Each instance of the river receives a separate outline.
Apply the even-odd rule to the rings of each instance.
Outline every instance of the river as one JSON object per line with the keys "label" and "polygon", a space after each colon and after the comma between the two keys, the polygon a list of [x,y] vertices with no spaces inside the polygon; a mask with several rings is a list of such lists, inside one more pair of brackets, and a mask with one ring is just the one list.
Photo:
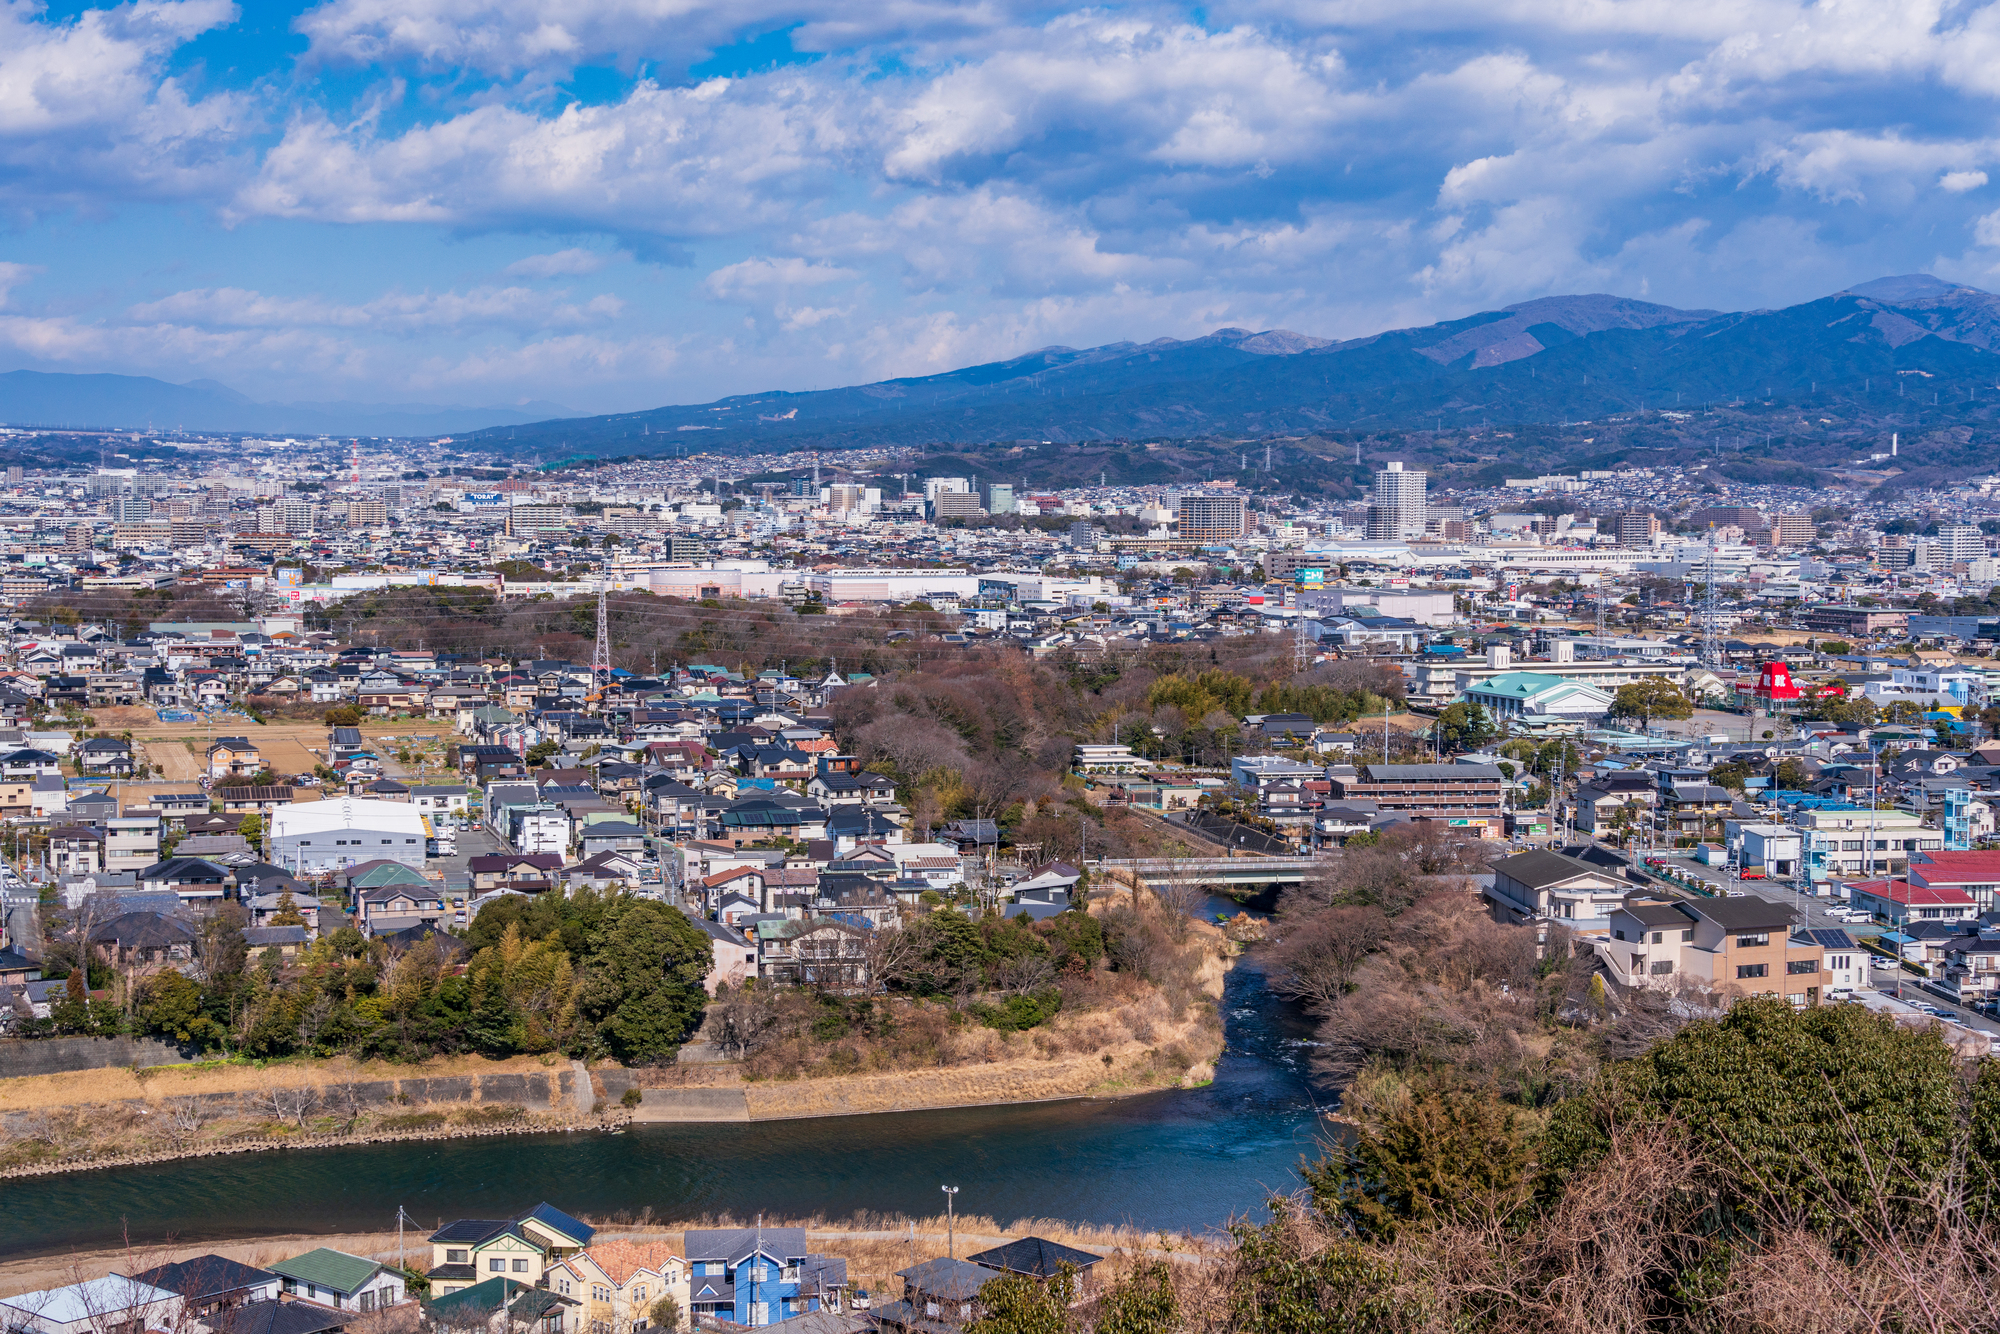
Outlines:
{"label": "river", "polygon": [[1271,1192],[1297,1189],[1297,1160],[1316,1151],[1315,1092],[1306,1077],[1308,1027],[1247,960],[1229,973],[1223,1001],[1227,1047],[1211,1086],[1126,1098],[748,1124],[634,1127],[621,1135],[582,1133],[295,1150],[197,1159],[0,1182],[0,1257],[131,1243],[146,1246],[294,1233],[393,1230],[399,1205],[420,1229],[457,1216],[504,1216],[545,1199],[565,1210],[599,1216],[647,1209],[662,1220],[724,1214],[840,1217],[862,1211],[923,1215],[942,1212],[941,1184],[958,1184],[957,1210],[1012,1221],[1036,1216],[1197,1232],[1259,1209]]}

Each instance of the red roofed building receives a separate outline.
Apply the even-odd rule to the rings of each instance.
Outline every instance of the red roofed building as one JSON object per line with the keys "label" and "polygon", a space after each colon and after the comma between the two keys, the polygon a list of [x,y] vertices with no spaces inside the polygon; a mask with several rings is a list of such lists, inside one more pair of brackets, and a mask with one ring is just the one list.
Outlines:
{"label": "red roofed building", "polygon": [[1973,897],[1980,912],[1991,911],[1995,905],[1996,892],[2000,892],[2000,851],[1956,851],[1929,850],[1912,853],[1907,876],[1912,884],[1934,888],[1952,887],[1961,890]]}
{"label": "red roofed building", "polygon": [[1950,886],[1914,885],[1902,878],[1853,882],[1848,886],[1853,905],[1898,927],[1925,921],[1961,921],[1973,919],[1980,910],[1974,898],[1963,890]]}

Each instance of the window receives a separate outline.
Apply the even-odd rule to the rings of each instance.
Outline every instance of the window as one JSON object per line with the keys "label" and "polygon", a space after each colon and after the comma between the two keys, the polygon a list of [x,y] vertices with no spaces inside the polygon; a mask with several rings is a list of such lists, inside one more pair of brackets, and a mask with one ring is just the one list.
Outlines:
{"label": "window", "polygon": [[568,1280],[562,1279],[557,1282],[557,1289],[560,1295],[567,1296],[571,1295],[571,1286]]}
{"label": "window", "polygon": [[446,1253],[446,1262],[450,1264],[463,1264],[468,1262],[468,1251],[464,1249],[457,1249],[447,1248]]}
{"label": "window", "polygon": [[371,1291],[364,1291],[360,1296],[360,1310],[364,1312],[370,1312],[374,1310],[376,1294]]}
{"label": "window", "polygon": [[1619,941],[1626,941],[1626,935],[1622,929],[1614,930],[1614,938]]}
{"label": "window", "polygon": [[505,1259],[499,1258],[494,1258],[489,1261],[489,1271],[496,1273],[503,1273],[507,1272],[507,1263]]}
{"label": "window", "polygon": [[1649,970],[1652,975],[1664,975],[1671,974],[1674,970],[1673,962],[1669,960],[1659,960],[1651,963]]}
{"label": "window", "polygon": [[512,1261],[512,1271],[516,1273],[525,1273],[529,1272],[529,1260],[518,1258]]}
{"label": "window", "polygon": [[1764,978],[1767,974],[1767,964],[1756,964],[1738,965],[1736,975],[1739,980],[1758,978]]}
{"label": "window", "polygon": [[1694,931],[1691,929],[1683,929],[1680,934],[1680,940],[1684,943],[1691,943],[1694,939]]}
{"label": "window", "polygon": [[633,1291],[633,1300],[637,1302],[644,1302],[647,1297],[647,1288],[643,1285],[639,1285]]}
{"label": "window", "polygon": [[1738,933],[1734,939],[1736,948],[1750,948],[1763,947],[1769,944],[1769,932]]}
{"label": "window", "polygon": [[1826,965],[1830,970],[1844,970],[1850,967],[1850,956],[1827,956]]}
{"label": "window", "polygon": [[1664,931],[1654,931],[1652,935],[1651,943],[1655,945],[1664,943]]}
{"label": "window", "polygon": [[1787,963],[1787,974],[1792,976],[1816,974],[1819,970],[1818,962],[1810,960],[1794,960]]}

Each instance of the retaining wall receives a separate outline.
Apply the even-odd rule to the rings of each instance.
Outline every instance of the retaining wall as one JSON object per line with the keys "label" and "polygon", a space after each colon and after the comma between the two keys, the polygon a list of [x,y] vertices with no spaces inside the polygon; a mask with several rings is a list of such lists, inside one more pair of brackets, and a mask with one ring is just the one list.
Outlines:
{"label": "retaining wall", "polygon": [[54,1074],[104,1068],[185,1064],[193,1058],[171,1044],[152,1038],[112,1037],[62,1037],[58,1038],[0,1040],[0,1077]]}

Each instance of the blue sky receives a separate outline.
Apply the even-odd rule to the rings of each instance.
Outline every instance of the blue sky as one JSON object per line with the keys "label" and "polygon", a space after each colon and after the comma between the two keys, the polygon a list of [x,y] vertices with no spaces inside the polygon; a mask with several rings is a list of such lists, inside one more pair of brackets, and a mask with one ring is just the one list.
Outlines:
{"label": "blue sky", "polygon": [[0,367],[217,379],[257,398],[494,404],[543,399],[598,412],[932,372],[1047,345],[1194,336],[1225,324],[1343,337],[1579,290],[1724,309],[1788,304],[1886,274],[1920,271],[2000,288],[2000,6],[1828,0],[1280,0],[1077,8],[1026,0],[730,0],[329,0],[308,4],[143,0],[123,5],[0,3]]}

